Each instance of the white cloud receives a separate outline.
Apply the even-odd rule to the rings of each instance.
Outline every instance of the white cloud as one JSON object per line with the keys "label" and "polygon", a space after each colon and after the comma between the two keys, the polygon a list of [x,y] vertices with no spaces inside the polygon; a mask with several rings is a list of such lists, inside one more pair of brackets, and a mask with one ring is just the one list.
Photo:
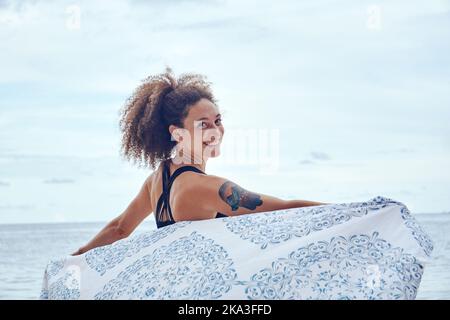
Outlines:
{"label": "white cloud", "polygon": [[[84,171],[107,176],[106,172],[116,173],[124,181],[129,178],[128,166],[118,166],[119,133],[117,127],[119,107],[144,77],[162,71],[166,63],[177,73],[196,72],[209,76],[224,114],[224,126],[249,129],[280,129],[281,165],[279,176],[290,180],[289,184],[267,184],[267,189],[284,186],[278,191],[292,194],[297,180],[309,185],[312,198],[329,197],[323,186],[330,181],[334,190],[340,189],[346,198],[385,190],[396,191],[421,212],[430,207],[430,199],[434,199],[433,210],[448,210],[450,201],[439,193],[450,188],[450,177],[440,174],[446,169],[450,153],[449,105],[450,43],[442,40],[450,37],[449,1],[318,1],[310,2],[288,1],[279,2],[267,1],[40,1],[0,2],[0,115],[1,179],[8,179],[8,199],[21,202],[16,195],[26,176],[32,174],[39,186],[48,176],[65,177],[65,165],[76,172],[74,179],[77,183],[60,185],[69,188],[90,185],[77,177]],[[376,33],[367,28],[367,8],[371,4],[381,8],[381,27]],[[80,6],[80,29],[72,29],[65,27],[70,14],[66,10],[71,4]],[[413,197],[421,185],[432,185],[432,179],[436,179],[436,187],[424,191],[423,196]],[[237,177],[263,186],[265,179],[251,179],[243,174]],[[215,166],[218,174],[228,169],[218,159]],[[89,160],[102,158],[102,166],[88,166]],[[123,204],[134,191],[113,199]],[[33,173],[33,162],[46,174]],[[49,194],[37,194],[36,200],[49,198]],[[325,155],[310,154],[316,150],[327,150]],[[77,213],[73,210],[66,215],[69,221]],[[76,189],[87,197],[93,192]],[[38,207],[43,216],[47,207]],[[75,159],[82,159],[84,170]],[[64,211],[65,203],[61,202],[59,210]],[[119,206],[111,201],[111,208]]]}

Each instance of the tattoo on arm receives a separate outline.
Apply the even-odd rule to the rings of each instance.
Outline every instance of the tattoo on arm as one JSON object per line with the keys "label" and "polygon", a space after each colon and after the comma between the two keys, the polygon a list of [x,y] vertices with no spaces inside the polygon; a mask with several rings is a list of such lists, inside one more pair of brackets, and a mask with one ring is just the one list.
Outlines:
{"label": "tattoo on arm", "polygon": [[248,209],[253,210],[258,206],[262,205],[263,201],[261,199],[260,195],[250,192],[246,190],[234,183],[229,181],[224,182],[219,190],[219,194],[222,200],[226,202],[231,208],[233,212],[239,209],[239,207],[244,207]]}

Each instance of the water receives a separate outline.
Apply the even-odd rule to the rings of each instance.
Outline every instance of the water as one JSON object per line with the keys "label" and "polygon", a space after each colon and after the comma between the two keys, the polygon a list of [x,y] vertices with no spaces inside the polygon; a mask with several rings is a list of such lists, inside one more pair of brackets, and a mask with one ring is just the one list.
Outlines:
{"label": "water", "polygon": [[[70,254],[93,237],[106,223],[56,223],[54,224],[30,224],[0,225],[0,299],[37,299],[40,292],[45,267],[49,259]],[[420,289],[417,298],[422,299],[450,299],[450,214],[423,214],[415,216],[432,238],[435,243],[435,248],[430,264],[426,266]],[[154,219],[142,224],[135,232],[138,233],[155,228]]]}
{"label": "water", "polygon": [[[37,299],[39,296],[45,268],[50,259],[63,256],[70,254],[90,240],[94,236],[105,226],[104,222],[92,223],[65,223],[0,225],[0,299]],[[141,224],[135,232],[138,233],[148,230],[156,229],[155,221],[151,220]]]}

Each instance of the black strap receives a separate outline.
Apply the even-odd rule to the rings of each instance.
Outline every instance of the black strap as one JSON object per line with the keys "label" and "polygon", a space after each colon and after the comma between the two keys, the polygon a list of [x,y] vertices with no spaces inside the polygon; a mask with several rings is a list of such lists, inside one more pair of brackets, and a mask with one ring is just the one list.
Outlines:
{"label": "black strap", "polygon": [[[178,176],[184,172],[189,171],[193,171],[201,174],[205,174],[203,171],[193,166],[189,166],[189,165],[181,167],[175,170],[171,177],[170,174],[170,168],[167,162],[164,162],[163,174],[162,183],[162,193],[158,201],[156,210],[157,216],[160,222],[162,219],[162,213],[165,207],[169,215],[170,220],[174,221],[172,213],[169,202],[170,197],[170,193],[171,187],[174,181]],[[167,221],[162,221],[163,222]]]}
{"label": "black strap", "polygon": [[169,184],[169,188],[170,188],[174,181],[178,176],[184,172],[189,171],[194,171],[198,173],[205,174],[203,171],[193,166],[192,166],[186,165],[188,166],[184,166],[177,169],[175,171],[170,177]]}
{"label": "black strap", "polygon": [[162,221],[162,215],[163,211],[166,206],[166,196],[168,187],[168,183],[170,171],[169,171],[165,161],[163,162],[162,191],[162,192],[157,204],[156,213],[157,221]]}

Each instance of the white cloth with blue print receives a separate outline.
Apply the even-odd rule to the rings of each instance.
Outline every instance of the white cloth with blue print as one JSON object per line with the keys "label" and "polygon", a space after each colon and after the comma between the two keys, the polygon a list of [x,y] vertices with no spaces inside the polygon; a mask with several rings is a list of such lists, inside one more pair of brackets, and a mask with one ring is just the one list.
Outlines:
{"label": "white cloth with blue print", "polygon": [[412,216],[404,204],[384,197],[377,197],[366,202],[347,203],[298,208],[199,221],[184,221],[127,238],[106,246],[96,248],[84,254],[50,261],[45,271],[41,299],[285,299],[415,299],[426,264],[434,247],[431,240]]}

